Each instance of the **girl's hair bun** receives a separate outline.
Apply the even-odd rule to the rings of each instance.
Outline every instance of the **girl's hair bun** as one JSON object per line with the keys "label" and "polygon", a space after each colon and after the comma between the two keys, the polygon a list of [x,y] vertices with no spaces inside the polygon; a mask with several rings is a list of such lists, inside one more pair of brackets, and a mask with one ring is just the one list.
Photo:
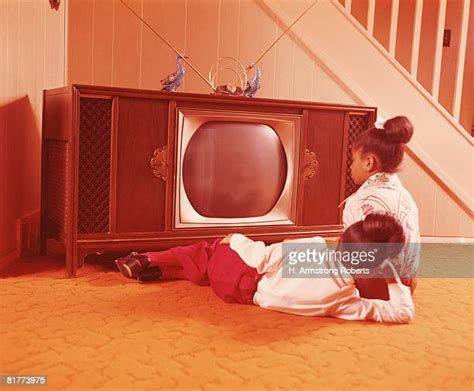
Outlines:
{"label": "girl's hair bun", "polygon": [[386,121],[383,127],[386,139],[392,142],[399,143],[408,143],[412,137],[414,130],[413,126],[411,122],[407,117],[403,116],[397,116]]}

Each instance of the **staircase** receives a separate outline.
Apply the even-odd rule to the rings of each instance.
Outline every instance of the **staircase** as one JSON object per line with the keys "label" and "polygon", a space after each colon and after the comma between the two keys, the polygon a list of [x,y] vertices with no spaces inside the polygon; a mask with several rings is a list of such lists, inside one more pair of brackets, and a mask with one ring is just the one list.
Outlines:
{"label": "staircase", "polygon": [[[344,5],[335,0],[320,0],[292,29],[290,35],[304,50],[312,53],[323,65],[324,70],[351,94],[358,104],[379,107],[379,121],[398,115],[405,115],[411,119],[416,129],[413,139],[408,145],[408,152],[413,159],[440,184],[459,205],[472,216],[474,215],[474,141],[470,134],[459,123],[460,103],[466,47],[467,23],[469,11],[469,0],[463,0],[461,37],[459,41],[459,63],[456,67],[453,103],[450,112],[438,101],[440,81],[442,32],[446,11],[446,0],[439,0],[438,25],[432,75],[429,91],[417,79],[419,68],[417,52],[420,40],[421,13],[420,0],[415,3],[412,52],[408,70],[395,59],[397,27],[398,0],[393,0],[391,4],[390,32],[386,49],[373,35],[374,24],[375,0],[368,0],[365,28],[351,13],[355,11],[350,0],[346,0]],[[259,6],[285,29],[312,1],[289,2],[282,0],[258,0]]]}

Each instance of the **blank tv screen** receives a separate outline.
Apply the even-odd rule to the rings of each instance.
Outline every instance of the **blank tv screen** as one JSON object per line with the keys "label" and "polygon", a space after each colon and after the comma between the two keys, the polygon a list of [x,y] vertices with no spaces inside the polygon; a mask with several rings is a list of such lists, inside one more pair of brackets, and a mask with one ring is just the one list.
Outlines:
{"label": "blank tv screen", "polygon": [[283,146],[275,131],[269,125],[240,122],[227,122],[212,121],[202,124],[192,136],[185,150],[182,169],[184,189],[189,200],[196,212],[205,217],[216,218],[235,218],[263,216],[272,210],[282,193],[287,175],[287,161]]}

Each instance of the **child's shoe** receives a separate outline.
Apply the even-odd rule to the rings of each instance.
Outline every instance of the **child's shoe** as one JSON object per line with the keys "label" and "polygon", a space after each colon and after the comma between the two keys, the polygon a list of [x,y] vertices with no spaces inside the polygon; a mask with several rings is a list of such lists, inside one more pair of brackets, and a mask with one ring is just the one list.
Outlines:
{"label": "child's shoe", "polygon": [[150,265],[150,261],[148,256],[134,252],[133,252],[127,256],[120,258],[116,259],[115,263],[120,272],[126,277],[136,279],[139,273],[143,271]]}
{"label": "child's shoe", "polygon": [[138,281],[142,282],[157,281],[162,279],[162,273],[161,269],[157,266],[151,266],[153,267],[149,267],[142,271],[138,273]]}

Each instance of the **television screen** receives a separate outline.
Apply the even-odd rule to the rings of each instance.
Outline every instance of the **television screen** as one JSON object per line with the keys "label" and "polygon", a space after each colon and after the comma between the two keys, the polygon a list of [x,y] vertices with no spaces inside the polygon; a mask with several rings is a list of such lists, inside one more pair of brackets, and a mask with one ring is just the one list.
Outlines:
{"label": "television screen", "polygon": [[177,142],[175,195],[174,200],[174,229],[208,227],[271,225],[294,225],[295,218],[297,185],[300,159],[298,147],[301,134],[301,115],[274,113],[258,113],[247,111],[232,111],[191,108],[177,108],[176,142]]}
{"label": "television screen", "polygon": [[193,208],[202,216],[217,218],[230,218],[263,216],[271,211],[282,194],[287,176],[287,160],[283,146],[276,132],[269,125],[252,123],[211,121],[201,125],[192,136],[184,154],[183,169],[184,190]]}

